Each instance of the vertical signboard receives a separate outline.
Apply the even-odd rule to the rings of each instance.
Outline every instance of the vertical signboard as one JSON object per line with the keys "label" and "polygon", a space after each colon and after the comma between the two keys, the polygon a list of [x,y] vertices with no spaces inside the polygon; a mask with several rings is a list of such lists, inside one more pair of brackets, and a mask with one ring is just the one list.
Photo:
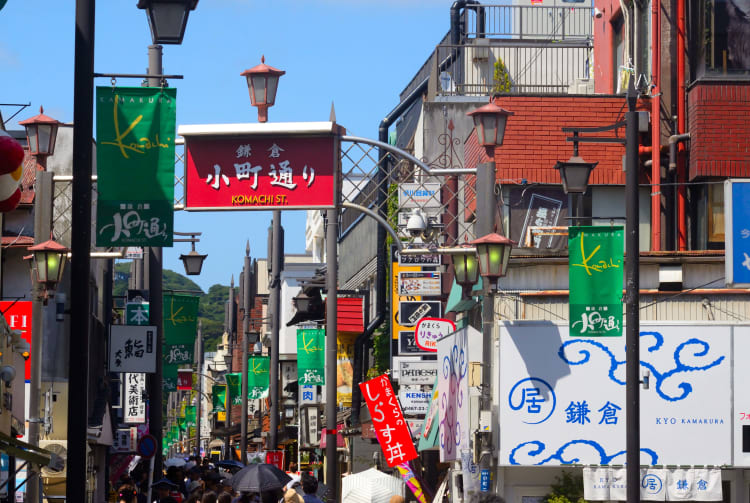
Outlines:
{"label": "vertical signboard", "polygon": [[569,315],[571,335],[584,336],[622,336],[623,304],[622,300],[623,284],[623,267],[624,231],[622,226],[579,226],[569,228]]}
{"label": "vertical signboard", "polygon": [[409,429],[404,419],[402,411],[389,379],[387,375],[383,375],[360,384],[361,389],[373,422],[379,442],[389,468],[416,458],[417,454]]}
{"label": "vertical signboard", "polygon": [[146,405],[144,397],[146,381],[144,373],[125,373],[124,378],[124,387],[123,422],[127,424],[140,424],[146,422]]}
{"label": "vertical signboard", "polygon": [[725,196],[724,212],[725,222],[725,279],[727,287],[746,288],[750,287],[750,181],[727,180],[724,182]]}
{"label": "vertical signboard", "polygon": [[[9,326],[13,330],[20,330],[22,338],[31,346],[32,314],[32,301],[2,301],[0,304],[0,310]],[[24,378],[27,383],[30,379],[30,373],[31,357],[25,360]]]}
{"label": "vertical signboard", "polygon": [[297,360],[298,379],[299,385],[321,385],[325,384],[325,375],[324,368],[325,360],[324,350],[325,344],[324,340],[325,334],[325,329],[297,329]]}
{"label": "vertical signboard", "polygon": [[421,266],[407,265],[401,265],[396,256],[395,246],[392,252],[391,275],[392,275],[391,282],[392,289],[391,296],[391,310],[392,318],[391,322],[392,338],[397,339],[400,332],[409,330],[409,328],[401,324],[399,314],[401,301],[412,300],[412,301],[421,300],[421,296],[402,296],[400,292],[399,283],[400,272],[416,272],[421,270]]}
{"label": "vertical signboard", "polygon": [[96,91],[97,155],[98,178],[96,245],[102,247],[125,246],[171,246],[173,237],[174,177],[176,107],[176,88],[124,87],[98,87]]}

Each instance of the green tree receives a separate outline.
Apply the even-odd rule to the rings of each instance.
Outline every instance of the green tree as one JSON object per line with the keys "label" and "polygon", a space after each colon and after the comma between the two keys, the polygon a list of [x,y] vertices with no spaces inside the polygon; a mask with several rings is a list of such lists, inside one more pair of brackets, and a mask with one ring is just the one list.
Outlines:
{"label": "green tree", "polygon": [[556,482],[551,485],[551,491],[544,498],[544,503],[588,503],[583,497],[583,483],[582,476],[573,474],[567,471],[563,471],[561,476],[556,477]]}
{"label": "green tree", "polygon": [[493,93],[506,93],[511,91],[511,82],[509,74],[505,65],[501,58],[498,57],[494,65],[494,73],[493,80],[494,84],[493,89]]}

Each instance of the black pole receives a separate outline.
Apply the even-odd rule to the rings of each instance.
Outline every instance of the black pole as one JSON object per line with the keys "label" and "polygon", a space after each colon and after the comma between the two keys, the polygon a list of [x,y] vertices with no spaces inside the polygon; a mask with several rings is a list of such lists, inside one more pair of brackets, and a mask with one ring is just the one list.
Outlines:
{"label": "black pole", "polygon": [[638,503],[640,499],[640,450],[639,395],[640,380],[639,371],[640,367],[639,358],[639,219],[638,180],[639,176],[638,147],[638,113],[634,110],[637,98],[632,78],[627,96],[628,110],[625,115],[626,127],[626,259],[625,267],[626,285],[625,291],[626,311],[626,459],[627,503]]}
{"label": "black pole", "polygon": [[202,423],[201,418],[202,414],[203,388],[204,370],[203,372],[204,362],[204,346],[202,334],[202,320],[198,319],[198,326],[197,336],[198,342],[197,346],[198,353],[197,357],[198,369],[198,397],[196,420],[196,455],[200,457],[201,455],[201,431]]}
{"label": "black pole", "polygon": [[243,464],[247,464],[247,444],[248,410],[248,359],[249,347],[248,332],[250,316],[250,269],[251,265],[250,260],[250,246],[248,241],[246,245],[243,270],[243,298],[242,337],[242,399],[240,448],[240,460]]}
{"label": "black pole", "polygon": [[[228,336],[228,349],[230,357],[226,373],[232,373],[232,359],[235,341],[234,336],[236,324],[235,296],[234,283],[234,278],[232,274],[230,285],[229,295]],[[230,430],[231,426],[231,415],[233,398],[232,398],[229,385],[227,381],[226,390],[226,406],[225,427],[226,431],[224,455],[225,459],[233,459],[230,454],[231,440]]]}
{"label": "black pole", "polygon": [[271,292],[274,308],[272,312],[272,326],[269,375],[270,383],[269,395],[270,407],[269,444],[266,448],[274,451],[278,448],[279,402],[279,347],[280,325],[280,303],[281,283],[280,278],[283,267],[283,231],[281,225],[281,211],[274,210],[272,220],[273,231],[272,250],[273,258],[272,263]]}
{"label": "black pole", "polygon": [[[95,14],[95,0],[76,0],[74,84],[73,180],[72,184],[71,295],[71,325],[69,345],[69,392],[68,409],[66,502],[87,501],[86,473],[87,455],[88,393],[88,360],[90,309],[89,298],[91,223],[93,109],[94,97],[93,81]],[[81,399],[73,399],[73,393],[80,393]]]}
{"label": "black pole", "polygon": [[328,502],[339,502],[339,485],[337,447],[337,390],[335,385],[337,377],[337,278],[338,274],[337,257],[338,222],[336,209],[328,209],[326,213],[327,222],[326,235],[326,287],[327,291],[326,308],[325,365],[326,382],[325,413],[326,418],[325,481],[328,487]]}

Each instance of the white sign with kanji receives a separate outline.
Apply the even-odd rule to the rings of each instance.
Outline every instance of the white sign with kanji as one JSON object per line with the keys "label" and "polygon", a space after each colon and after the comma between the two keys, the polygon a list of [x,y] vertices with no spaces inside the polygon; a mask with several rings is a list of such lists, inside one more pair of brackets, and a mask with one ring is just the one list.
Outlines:
{"label": "white sign with kanji", "polygon": [[109,358],[108,368],[110,372],[154,373],[156,369],[156,326],[110,325]]}
{"label": "white sign with kanji", "polygon": [[125,373],[124,378],[123,422],[129,424],[140,424],[146,422],[146,405],[144,397],[146,382],[145,374],[141,373]]}

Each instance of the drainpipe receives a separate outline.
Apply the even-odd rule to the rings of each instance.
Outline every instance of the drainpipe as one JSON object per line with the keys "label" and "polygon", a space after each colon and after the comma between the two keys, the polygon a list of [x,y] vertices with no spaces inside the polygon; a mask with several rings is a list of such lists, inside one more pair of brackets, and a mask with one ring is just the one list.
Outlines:
{"label": "drainpipe", "polygon": [[652,0],[652,33],[651,37],[652,43],[652,74],[653,84],[651,104],[652,152],[651,180],[652,184],[651,191],[651,251],[661,251],[661,184],[660,145],[661,131],[660,108],[661,103],[660,80],[660,22],[661,0]]}
{"label": "drainpipe", "polygon": [[[685,200],[682,193],[685,186],[680,183],[678,186],[678,221],[677,225],[678,235],[678,250],[683,251],[687,248],[685,247],[686,239]],[[671,174],[677,172],[677,178],[678,182],[683,182],[682,177],[677,169],[678,153],[678,143],[688,140],[691,136],[690,133],[685,133],[681,134],[676,134],[669,137],[669,170]]]}
{"label": "drainpipe", "polygon": [[[450,8],[450,37],[451,45],[455,46],[461,44],[460,15],[460,11],[470,5],[479,5],[478,0],[456,0]],[[478,23],[477,32],[480,33],[480,25],[483,33],[484,23],[484,10],[477,8]]]}
{"label": "drainpipe", "polygon": [[[685,122],[686,118],[685,105],[686,92],[685,87],[685,29],[686,25],[685,16],[685,0],[676,0],[677,32],[677,83],[678,87],[677,100],[677,129],[678,136],[685,133]],[[680,148],[679,165],[677,171],[678,193],[678,226],[678,250],[683,251],[687,249],[686,222],[686,187],[685,182],[687,181],[685,161],[684,148]]]}

